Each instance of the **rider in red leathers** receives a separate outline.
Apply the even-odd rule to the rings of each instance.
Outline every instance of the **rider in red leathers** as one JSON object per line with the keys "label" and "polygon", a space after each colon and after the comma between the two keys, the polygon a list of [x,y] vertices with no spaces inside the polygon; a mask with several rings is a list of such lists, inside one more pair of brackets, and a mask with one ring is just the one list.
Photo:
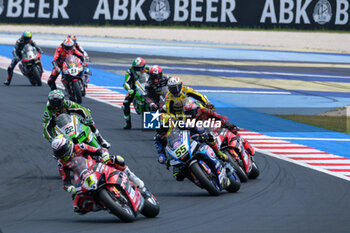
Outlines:
{"label": "rider in red leathers", "polygon": [[252,155],[256,154],[254,148],[250,145],[248,141],[241,137],[240,136],[238,132],[237,133],[238,128],[236,125],[229,123],[228,118],[219,114],[212,110],[207,108],[202,108],[198,105],[194,103],[190,103],[184,106],[184,111],[185,115],[190,116],[194,119],[204,121],[209,119],[210,118],[221,121],[222,125],[222,127],[226,128],[236,135],[236,139],[239,141],[240,139],[243,143],[244,149],[248,151],[251,155]]}
{"label": "rider in red leathers", "polygon": [[[82,143],[74,145],[72,141],[62,135],[59,135],[52,141],[51,146],[54,153],[54,157],[57,158],[58,169],[63,181],[64,189],[75,196],[74,198],[73,209],[75,213],[80,214],[84,214],[91,211],[97,211],[102,209],[91,197],[83,194],[76,194],[81,188],[73,185],[71,180],[70,173],[73,169],[75,165],[71,160],[75,157],[83,156],[84,157],[92,156],[95,160],[99,159],[103,162],[111,166],[112,166],[118,170],[126,172],[129,176],[130,180],[134,182],[140,189],[142,191],[144,188],[144,182],[133,173],[125,164],[123,157],[119,156],[120,155],[111,156],[106,148],[98,148]],[[75,176],[75,181],[78,181]]]}
{"label": "rider in red leathers", "polygon": [[51,74],[48,81],[48,85],[50,86],[51,90],[53,90],[57,89],[55,82],[62,69],[63,64],[65,60],[68,56],[72,54],[76,56],[82,61],[83,65],[85,65],[85,61],[84,54],[83,54],[78,50],[75,47],[74,41],[70,38],[68,37],[56,50],[54,56],[53,62],[52,63],[54,67],[52,70]]}

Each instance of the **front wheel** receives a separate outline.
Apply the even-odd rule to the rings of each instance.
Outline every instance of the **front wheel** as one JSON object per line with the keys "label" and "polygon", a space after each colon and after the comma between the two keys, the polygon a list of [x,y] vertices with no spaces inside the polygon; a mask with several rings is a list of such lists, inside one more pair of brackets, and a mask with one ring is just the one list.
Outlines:
{"label": "front wheel", "polygon": [[248,176],[241,166],[239,166],[235,159],[232,156],[229,152],[225,151],[226,156],[227,155],[229,163],[230,163],[235,170],[240,180],[240,181],[244,183],[248,181]]}
{"label": "front wheel", "polygon": [[[115,198],[112,197],[113,194],[108,191],[108,190],[104,188],[100,190],[98,194],[99,198],[111,212],[123,221],[126,222],[133,222],[135,218],[135,215],[128,203],[121,203]],[[121,192],[120,195],[122,195]]]}
{"label": "front wheel", "polygon": [[241,183],[239,179],[237,174],[234,173],[230,175],[227,181],[228,182],[226,187],[225,189],[229,192],[236,192],[240,189],[241,185]]}
{"label": "front wheel", "polygon": [[256,161],[252,161],[252,168],[248,176],[250,179],[255,179],[259,176],[260,172],[258,167],[255,162]]}
{"label": "front wheel", "polygon": [[81,102],[82,104],[82,94],[80,86],[78,81],[73,81],[72,84],[72,88],[73,94],[76,100],[76,102],[80,104]]}
{"label": "front wheel", "polygon": [[32,77],[35,83],[39,86],[43,85],[42,84],[41,77],[41,73],[38,66],[34,66],[32,70]]}
{"label": "front wheel", "polygon": [[202,186],[208,191],[210,195],[214,196],[218,196],[220,194],[220,190],[214,186],[214,184],[210,181],[208,177],[202,169],[198,163],[193,163],[190,169],[195,176],[199,181]]}
{"label": "front wheel", "polygon": [[139,212],[143,215],[149,218],[153,218],[157,216],[159,214],[160,210],[159,204],[155,197],[147,190],[146,192],[149,192],[145,195],[143,195],[144,197],[144,205],[141,211]]}

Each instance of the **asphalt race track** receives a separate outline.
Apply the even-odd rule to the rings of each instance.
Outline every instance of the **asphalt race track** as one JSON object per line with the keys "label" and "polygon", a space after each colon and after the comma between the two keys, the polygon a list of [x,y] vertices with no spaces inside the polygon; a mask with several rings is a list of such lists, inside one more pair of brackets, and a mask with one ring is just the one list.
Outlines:
{"label": "asphalt race track", "polygon": [[[55,161],[52,157],[49,144],[42,136],[41,118],[49,90],[46,84],[41,87],[32,87],[26,79],[15,74],[13,84],[9,88],[0,84],[0,146],[1,150],[0,161],[0,232],[6,233],[71,232],[300,232],[349,232],[350,228],[350,187],[347,181],[261,154],[255,156],[261,171],[259,178],[242,185],[240,191],[234,194],[224,193],[218,197],[210,197],[205,190],[201,190],[188,181],[176,182],[169,171],[163,166],[157,163],[153,140],[153,132],[140,130],[140,118],[133,115],[134,129],[129,131],[123,130],[122,110],[88,99],[84,99],[84,105],[91,109],[97,126],[105,138],[112,143],[111,152],[123,155],[131,169],[141,178],[160,201],[161,211],[158,217],[150,220],[140,215],[134,223],[123,223],[117,218],[105,212],[89,213],[83,216],[76,216],[72,210],[72,201],[70,195],[63,190]],[[0,69],[1,83],[5,78],[5,70]]]}

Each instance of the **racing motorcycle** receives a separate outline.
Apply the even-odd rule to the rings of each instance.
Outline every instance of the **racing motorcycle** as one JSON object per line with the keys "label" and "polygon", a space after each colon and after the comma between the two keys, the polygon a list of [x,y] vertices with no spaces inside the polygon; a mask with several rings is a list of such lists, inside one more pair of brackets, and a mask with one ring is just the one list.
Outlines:
{"label": "racing motorcycle", "polygon": [[31,84],[31,85],[35,86],[36,85],[41,87],[42,83],[41,79],[43,71],[41,61],[41,55],[37,50],[36,48],[29,44],[26,44],[22,50],[21,52],[22,56],[22,59],[20,64],[19,65],[20,70],[24,76],[26,76],[29,80]]}
{"label": "racing motorcycle", "polygon": [[133,98],[133,103],[136,113],[140,115],[141,114],[146,111],[150,111],[149,105],[148,104],[145,100],[146,91],[145,88],[149,75],[145,73],[142,73],[139,78],[139,79],[135,81],[136,90],[134,100]]}
{"label": "racing motorcycle", "polygon": [[87,158],[83,157],[74,157],[71,161],[75,164],[73,168],[75,179],[81,186],[77,188],[77,195],[82,194],[83,198],[86,198],[92,202],[98,204],[101,208],[108,211],[123,221],[128,222],[132,222],[140,212],[144,216],[152,218],[157,216],[160,210],[158,201],[150,191],[146,189],[141,192],[134,183],[130,181],[127,174],[103,163],[97,162],[89,156]]}
{"label": "racing motorcycle", "polygon": [[199,187],[207,190],[209,194],[215,196],[219,195],[222,190],[225,189],[229,192],[237,192],[240,188],[241,183],[233,167],[229,163],[225,163],[217,159],[214,152],[211,147],[196,140],[192,137],[190,137],[190,132],[187,130],[181,130],[178,128],[173,128],[169,135],[166,150],[167,154],[170,155],[171,160],[169,161],[169,165],[178,167],[185,176]]}
{"label": "racing motorcycle", "polygon": [[247,182],[248,178],[253,179],[257,178],[259,175],[259,169],[254,160],[254,157],[244,148],[244,144],[243,140],[239,137],[239,138],[233,133],[229,130],[225,128],[214,128],[211,132],[215,139],[221,151],[227,155],[229,160],[231,164],[235,169],[242,183],[243,182]]}
{"label": "racing motorcycle", "polygon": [[101,147],[95,135],[91,130],[90,127],[82,123],[83,121],[79,116],[75,115],[74,114],[70,115],[66,113],[62,113],[54,119],[56,124],[55,129],[56,135],[62,134],[72,139],[73,143],[76,144],[84,142],[85,143],[95,147]]}
{"label": "racing motorcycle", "polygon": [[70,100],[71,100],[78,103],[82,103],[82,97],[86,95],[86,88],[88,87],[89,77],[91,73],[89,69],[82,65],[81,60],[77,57],[73,55],[69,55],[64,62],[62,68],[62,81],[69,96]]}

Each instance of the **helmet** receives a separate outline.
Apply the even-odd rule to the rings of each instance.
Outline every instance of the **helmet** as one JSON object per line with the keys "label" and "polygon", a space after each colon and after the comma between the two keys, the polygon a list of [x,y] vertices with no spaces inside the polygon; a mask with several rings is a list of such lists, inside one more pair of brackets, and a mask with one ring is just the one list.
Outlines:
{"label": "helmet", "polygon": [[144,59],[140,57],[138,57],[134,60],[133,60],[132,64],[132,68],[134,72],[138,75],[140,75],[141,72],[144,71],[146,63]]}
{"label": "helmet", "polygon": [[68,38],[64,40],[63,45],[63,49],[66,51],[72,51],[74,47],[74,45],[75,45],[73,40],[72,39],[68,37]]}
{"label": "helmet", "polygon": [[73,153],[74,145],[71,140],[63,136],[65,135],[60,134],[54,138],[51,144],[51,147],[53,151],[54,155],[57,159],[61,159],[65,162],[66,162],[71,159]]}
{"label": "helmet", "polygon": [[25,42],[29,42],[31,40],[32,36],[31,32],[27,31],[25,31],[22,35],[23,38]]}
{"label": "helmet", "polygon": [[62,91],[57,89],[52,91],[51,91],[48,96],[49,103],[51,107],[57,111],[60,111],[62,109],[64,101],[64,95]]}
{"label": "helmet", "polygon": [[201,107],[193,101],[189,102],[187,102],[184,106],[183,111],[185,115],[190,117],[193,118],[197,116],[198,110]]}
{"label": "helmet", "polygon": [[149,72],[150,76],[150,80],[151,79],[153,83],[157,84],[159,82],[163,75],[162,72],[162,68],[160,66],[156,65],[152,66]]}
{"label": "helmet", "polygon": [[77,39],[75,35],[73,34],[71,34],[67,36],[67,40],[69,38],[73,40],[74,45],[76,45],[77,41]]}
{"label": "helmet", "polygon": [[182,82],[180,78],[176,76],[172,77],[168,80],[168,88],[170,93],[176,96],[179,96],[181,92],[182,88]]}

